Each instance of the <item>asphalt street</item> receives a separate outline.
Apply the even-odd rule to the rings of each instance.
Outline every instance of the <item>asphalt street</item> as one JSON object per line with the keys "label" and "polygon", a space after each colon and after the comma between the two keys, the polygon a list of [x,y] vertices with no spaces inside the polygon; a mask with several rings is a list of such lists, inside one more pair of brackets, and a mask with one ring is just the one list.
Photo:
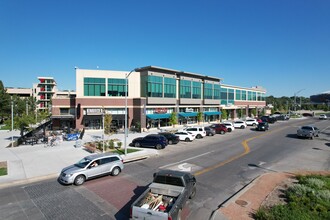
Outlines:
{"label": "asphalt street", "polygon": [[[180,143],[176,145],[172,145],[146,160],[126,164],[124,172],[116,177],[108,176],[89,181],[82,186],[64,186],[58,183],[55,178],[33,183],[10,187],[0,190],[0,219],[129,219],[129,206],[146,188],[152,179],[152,173],[160,169],[173,169],[189,171],[195,173],[198,183],[197,194],[195,199],[189,201],[183,211],[183,219],[201,220],[208,219],[212,216],[216,219],[223,219],[221,214],[214,214],[219,206],[252,180],[265,172],[293,172],[297,170],[330,170],[330,134],[329,121],[320,121],[313,119],[305,119],[299,121],[279,122],[271,126],[271,130],[267,132],[257,132],[251,127],[244,130],[238,130],[228,134],[209,137],[189,143]],[[316,125],[323,129],[321,137],[313,140],[296,139],[294,135],[298,126],[307,123]]]}

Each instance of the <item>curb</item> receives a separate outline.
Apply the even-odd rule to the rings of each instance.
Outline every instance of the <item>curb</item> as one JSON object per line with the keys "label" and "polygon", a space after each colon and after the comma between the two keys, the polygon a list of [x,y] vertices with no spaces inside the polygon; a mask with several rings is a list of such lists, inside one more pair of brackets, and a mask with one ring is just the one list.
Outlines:
{"label": "curb", "polygon": [[17,186],[29,183],[32,183],[49,179],[53,178],[58,177],[59,174],[57,173],[52,173],[54,174],[50,174],[42,176],[34,177],[26,179],[19,180],[15,180],[11,182],[5,183],[0,184],[0,189],[9,187],[13,186]]}
{"label": "curb", "polygon": [[[226,207],[230,203],[232,203],[232,201],[237,199],[238,198],[246,192],[251,188],[253,187],[256,182],[256,180],[260,178],[261,177],[267,173],[265,173],[263,174],[258,176],[253,179],[245,185],[235,193],[219,205],[217,209],[213,211],[209,219],[211,220],[220,219],[216,217],[218,213],[219,214],[222,215],[222,212],[221,214],[220,210],[222,207]],[[223,217],[219,218],[222,219],[223,219]]]}
{"label": "curb", "polygon": [[[0,189],[7,188],[13,186],[17,186],[32,183],[58,177],[59,175],[59,173],[52,173],[54,174],[50,174],[42,176],[35,177],[24,179],[19,180],[15,180],[11,182],[4,183],[0,183]],[[139,156],[127,159],[123,161],[124,164],[142,160],[149,158],[151,156],[145,155],[141,156]]]}

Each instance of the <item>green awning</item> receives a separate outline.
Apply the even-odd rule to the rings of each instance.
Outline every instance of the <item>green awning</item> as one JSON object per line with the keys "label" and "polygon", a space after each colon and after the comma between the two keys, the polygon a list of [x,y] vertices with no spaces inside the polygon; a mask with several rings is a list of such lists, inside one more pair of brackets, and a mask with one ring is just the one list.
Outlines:
{"label": "green awning", "polygon": [[204,112],[203,111],[204,115],[208,116],[213,115],[219,115],[223,113],[219,112]]}
{"label": "green awning", "polygon": [[163,119],[170,118],[171,114],[147,114],[146,117],[150,119]]}
{"label": "green awning", "polygon": [[197,116],[197,112],[180,112],[179,115],[181,117],[196,117]]}

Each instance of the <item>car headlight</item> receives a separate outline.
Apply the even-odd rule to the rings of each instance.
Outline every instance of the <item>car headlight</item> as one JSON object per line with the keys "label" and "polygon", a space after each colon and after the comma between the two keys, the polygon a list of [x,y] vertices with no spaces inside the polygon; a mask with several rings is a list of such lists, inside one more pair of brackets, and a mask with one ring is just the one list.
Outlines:
{"label": "car headlight", "polygon": [[67,174],[63,175],[66,177],[70,177],[74,174]]}

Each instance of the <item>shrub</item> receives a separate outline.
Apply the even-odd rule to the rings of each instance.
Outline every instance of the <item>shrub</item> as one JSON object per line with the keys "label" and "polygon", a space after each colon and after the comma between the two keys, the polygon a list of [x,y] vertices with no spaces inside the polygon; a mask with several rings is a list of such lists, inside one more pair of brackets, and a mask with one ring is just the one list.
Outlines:
{"label": "shrub", "polygon": [[109,141],[109,147],[110,149],[114,149],[114,140],[112,139],[110,140]]}

